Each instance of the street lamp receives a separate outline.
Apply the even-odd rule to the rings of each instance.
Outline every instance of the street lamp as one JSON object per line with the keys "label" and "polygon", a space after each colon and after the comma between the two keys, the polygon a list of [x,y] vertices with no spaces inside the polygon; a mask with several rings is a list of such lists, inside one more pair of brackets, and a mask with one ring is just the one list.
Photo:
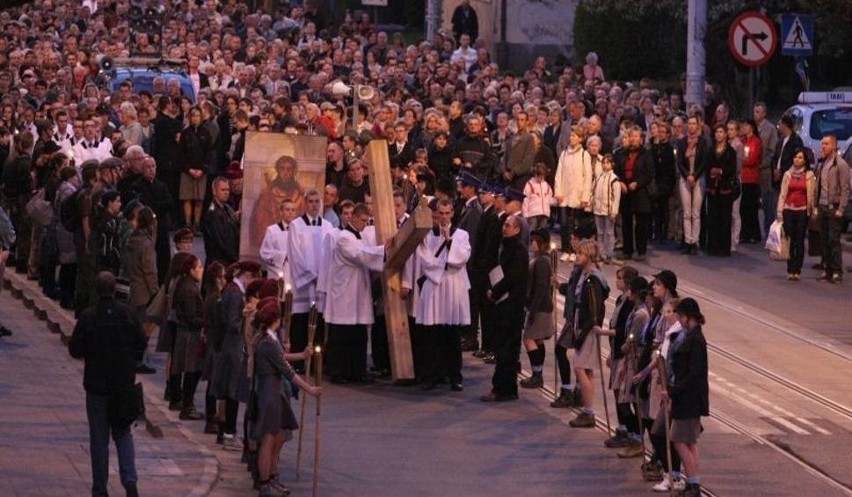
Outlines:
{"label": "street lamp", "polygon": [[370,100],[375,96],[376,91],[373,87],[365,85],[355,85],[351,86],[346,84],[339,80],[336,80],[329,85],[330,92],[336,97],[343,96],[351,96],[353,101],[352,108],[352,126],[355,130],[357,126],[357,120],[358,104],[360,100]]}

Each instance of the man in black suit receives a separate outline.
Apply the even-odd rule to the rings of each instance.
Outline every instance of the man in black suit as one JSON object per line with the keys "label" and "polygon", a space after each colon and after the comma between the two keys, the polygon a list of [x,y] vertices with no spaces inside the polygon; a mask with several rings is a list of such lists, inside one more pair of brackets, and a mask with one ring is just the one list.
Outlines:
{"label": "man in black suit", "polygon": [[201,222],[206,252],[205,268],[215,261],[219,262],[226,267],[238,260],[239,254],[239,247],[240,227],[239,220],[236,214],[228,204],[230,193],[230,186],[228,180],[223,177],[218,177],[212,183],[213,199]]}
{"label": "man in black suit", "polygon": [[479,201],[483,210],[475,233],[471,238],[478,240],[468,263],[468,272],[471,283],[471,292],[473,296],[471,303],[471,310],[472,324],[477,320],[473,319],[478,315],[481,322],[481,348],[473,354],[476,357],[484,359],[493,354],[493,306],[487,302],[485,293],[487,289],[488,279],[488,273],[499,264],[498,258],[501,239],[502,224],[507,215],[496,205],[495,197],[496,187],[484,182],[479,189]]}
{"label": "man in black suit", "polygon": [[406,168],[415,158],[415,149],[413,144],[409,141],[408,137],[409,131],[406,125],[399,121],[394,127],[394,132],[393,141],[388,146],[390,163],[392,167]]}

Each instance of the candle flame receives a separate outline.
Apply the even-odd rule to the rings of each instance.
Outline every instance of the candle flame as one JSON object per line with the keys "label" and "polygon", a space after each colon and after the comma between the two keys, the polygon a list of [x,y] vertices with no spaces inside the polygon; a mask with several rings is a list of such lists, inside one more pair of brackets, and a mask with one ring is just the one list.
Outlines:
{"label": "candle flame", "polygon": [[288,292],[288,293],[292,291],[291,288],[291,287],[288,283],[285,287],[286,292]]}
{"label": "candle flame", "polygon": [[322,347],[318,345],[314,348],[315,353],[319,354],[320,353],[322,352]]}
{"label": "candle flame", "polygon": [[551,250],[555,250],[557,249],[557,245],[555,241],[552,241],[550,244],[550,246]]}

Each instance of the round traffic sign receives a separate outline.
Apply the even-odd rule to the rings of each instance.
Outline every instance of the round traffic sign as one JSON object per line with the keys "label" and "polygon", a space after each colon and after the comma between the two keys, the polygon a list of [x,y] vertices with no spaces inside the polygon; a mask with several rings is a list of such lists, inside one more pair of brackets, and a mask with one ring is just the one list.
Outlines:
{"label": "round traffic sign", "polygon": [[760,12],[753,11],[742,14],[736,18],[729,28],[728,45],[734,57],[742,64],[753,67],[765,64],[773,55],[777,49],[778,39],[774,23],[766,16]]}

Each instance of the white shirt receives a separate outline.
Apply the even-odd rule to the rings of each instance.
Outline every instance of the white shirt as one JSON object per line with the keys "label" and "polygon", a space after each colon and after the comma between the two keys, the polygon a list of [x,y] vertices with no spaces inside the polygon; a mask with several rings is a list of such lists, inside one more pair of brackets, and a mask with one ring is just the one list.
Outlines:
{"label": "white shirt", "polygon": [[289,241],[289,225],[283,221],[267,227],[260,249],[260,255],[264,262],[271,277],[283,278],[285,286],[292,288],[292,279],[290,269],[290,263],[288,255]]}
{"label": "white shirt", "polygon": [[78,142],[72,148],[78,169],[81,164],[87,160],[93,159],[100,162],[113,157],[112,153],[113,151],[111,141],[103,136],[102,138],[93,140],[84,139]]}

